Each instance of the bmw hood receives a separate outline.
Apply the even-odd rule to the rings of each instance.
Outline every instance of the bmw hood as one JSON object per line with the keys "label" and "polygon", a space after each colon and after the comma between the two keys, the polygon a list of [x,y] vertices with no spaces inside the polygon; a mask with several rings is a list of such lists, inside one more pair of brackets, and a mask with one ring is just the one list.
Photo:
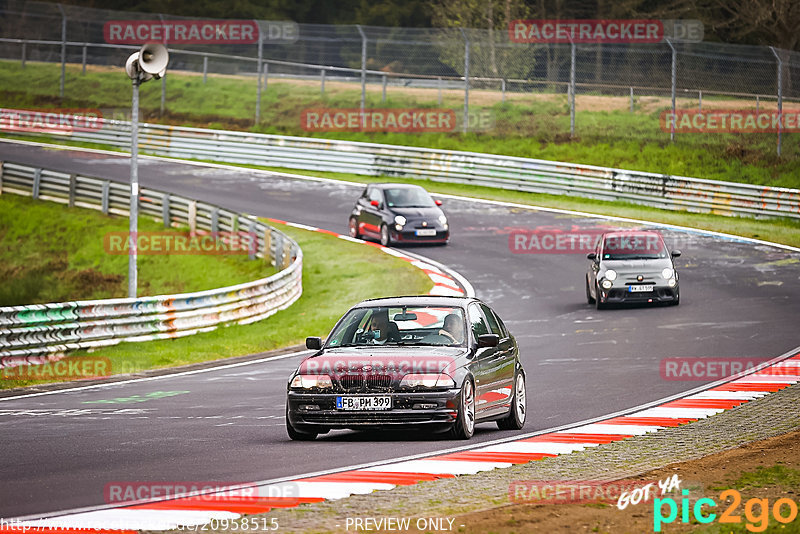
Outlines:
{"label": "bmw hood", "polygon": [[430,373],[453,372],[459,365],[457,360],[469,351],[464,347],[426,346],[399,347],[365,346],[327,349],[320,355],[307,357],[300,365],[298,370],[302,374],[329,374],[358,373],[393,374],[401,377],[406,374],[413,373],[426,374]]}

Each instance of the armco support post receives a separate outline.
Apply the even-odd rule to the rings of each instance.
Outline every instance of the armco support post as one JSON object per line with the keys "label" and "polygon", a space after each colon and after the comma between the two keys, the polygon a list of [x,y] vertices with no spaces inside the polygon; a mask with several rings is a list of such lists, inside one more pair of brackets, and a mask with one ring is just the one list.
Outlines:
{"label": "armco support post", "polygon": [[162,197],[162,218],[165,229],[171,227],[170,204],[170,195],[165,193]]}
{"label": "armco support post", "polygon": [[32,199],[38,199],[39,195],[40,186],[42,169],[41,168],[37,168],[34,173],[32,189]]}
{"label": "armco support post", "polygon": [[76,180],[77,178],[75,174],[70,174],[69,179],[69,188],[68,205],[71,209],[75,204],[76,186]]}

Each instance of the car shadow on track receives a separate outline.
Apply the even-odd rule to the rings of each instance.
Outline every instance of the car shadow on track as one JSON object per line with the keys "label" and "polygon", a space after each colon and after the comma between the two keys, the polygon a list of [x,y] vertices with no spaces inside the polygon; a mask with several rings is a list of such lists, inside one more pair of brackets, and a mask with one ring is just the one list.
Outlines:
{"label": "car shadow on track", "polygon": [[[467,441],[451,439],[447,432],[434,432],[427,430],[411,429],[383,430],[371,429],[369,430],[354,430],[332,431],[330,433],[318,436],[317,440],[322,440],[332,442],[421,442],[425,441],[436,442],[451,442],[455,445],[470,443]],[[474,438],[489,434],[494,434],[498,437],[505,437],[507,433],[498,431],[496,426],[487,424],[484,429],[476,425]]]}

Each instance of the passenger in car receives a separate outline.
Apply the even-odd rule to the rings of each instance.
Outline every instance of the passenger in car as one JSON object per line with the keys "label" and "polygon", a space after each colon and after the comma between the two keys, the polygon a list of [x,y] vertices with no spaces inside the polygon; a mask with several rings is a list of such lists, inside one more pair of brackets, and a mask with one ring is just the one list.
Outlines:
{"label": "passenger in car", "polygon": [[463,343],[464,337],[463,323],[461,317],[457,314],[451,313],[446,316],[443,322],[443,328],[439,330],[439,334],[452,340],[453,343],[458,344]]}

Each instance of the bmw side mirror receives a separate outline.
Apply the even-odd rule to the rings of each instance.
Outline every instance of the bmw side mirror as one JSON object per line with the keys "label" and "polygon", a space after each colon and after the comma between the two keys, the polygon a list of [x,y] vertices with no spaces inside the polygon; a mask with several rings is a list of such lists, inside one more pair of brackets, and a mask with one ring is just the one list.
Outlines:
{"label": "bmw side mirror", "polygon": [[441,200],[437,199],[435,199],[434,203],[435,201],[436,206],[442,206],[443,204],[443,202]]}
{"label": "bmw side mirror", "polygon": [[587,254],[587,259],[594,261],[597,258],[596,253],[592,252],[592,253]]}
{"label": "bmw side mirror", "polygon": [[499,343],[500,339],[498,334],[483,334],[478,336],[478,348],[491,347],[496,347]]}
{"label": "bmw side mirror", "polygon": [[671,252],[671,256],[674,258],[681,256],[681,251],[679,250],[674,250]]}
{"label": "bmw side mirror", "polygon": [[322,347],[322,341],[320,337],[306,337],[306,348],[312,350],[320,350]]}

